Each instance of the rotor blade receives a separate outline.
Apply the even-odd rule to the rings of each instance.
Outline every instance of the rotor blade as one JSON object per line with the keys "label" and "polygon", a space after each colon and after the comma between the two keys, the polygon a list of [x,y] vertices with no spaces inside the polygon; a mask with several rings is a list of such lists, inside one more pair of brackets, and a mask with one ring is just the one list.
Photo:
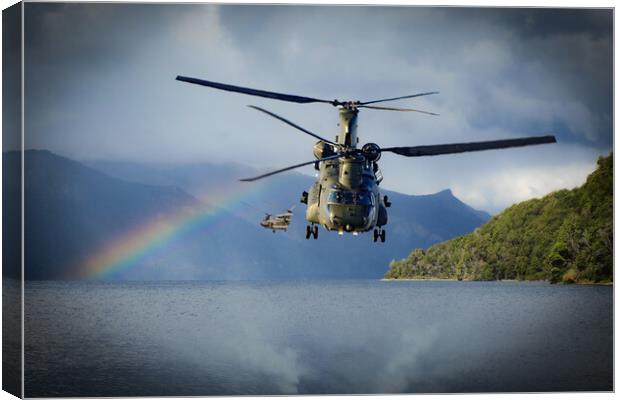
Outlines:
{"label": "rotor blade", "polygon": [[420,93],[416,94],[397,97],[370,101],[364,102],[359,103],[359,105],[364,105],[382,102],[392,101],[395,100],[411,98],[429,95],[436,94],[440,93],[438,92],[423,92],[425,93]]}
{"label": "rotor blade", "polygon": [[252,105],[248,105],[248,107],[252,108],[267,114],[293,127],[303,132],[320,140],[330,144],[337,147],[341,147],[338,144],[323,138],[303,128],[284,118],[276,114],[262,108]]}
{"label": "rotor blade", "polygon": [[300,103],[308,103],[319,102],[332,104],[332,101],[324,100],[301,96],[280,93],[261,90],[215,82],[194,78],[182,76],[177,76],[176,80],[214,88],[222,90],[269,98],[286,101]]}
{"label": "rotor blade", "polygon": [[380,110],[400,111],[404,111],[417,112],[435,116],[440,115],[435,113],[434,113],[416,109],[402,108],[382,107],[378,106],[373,106],[361,105],[356,107],[360,108],[364,108]]}
{"label": "rotor blade", "polygon": [[550,143],[556,143],[555,136],[550,136],[530,137],[491,141],[464,143],[447,144],[405,147],[394,147],[381,149],[382,152],[390,152],[409,157],[429,156],[467,152],[517,147]]}
{"label": "rotor blade", "polygon": [[239,179],[240,181],[247,182],[254,181],[270,176],[283,172],[318,162],[334,159],[344,156],[341,154],[335,155],[311,161],[298,164],[277,170],[261,175],[255,177],[249,178]]}

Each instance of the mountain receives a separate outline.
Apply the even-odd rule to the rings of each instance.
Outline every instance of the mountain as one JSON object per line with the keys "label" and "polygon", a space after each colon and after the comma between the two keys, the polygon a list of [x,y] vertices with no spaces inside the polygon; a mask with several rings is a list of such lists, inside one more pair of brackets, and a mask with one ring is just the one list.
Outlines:
{"label": "mountain", "polygon": [[[289,255],[285,248],[295,252],[300,251],[295,244],[279,248],[268,240],[261,229],[217,207],[210,206],[177,188],[134,183],[114,178],[79,163],[46,151],[29,150],[25,152],[24,160],[25,168],[25,277],[29,280],[52,279],[75,279],[100,277],[114,279],[270,279],[275,276],[290,277]],[[19,152],[3,153],[3,167],[10,170],[19,169]],[[302,260],[294,266],[300,269],[309,267],[309,261]],[[6,192],[15,192],[15,188],[5,187]],[[8,186],[17,183],[9,181]]]}
{"label": "mountain", "polygon": [[[388,210],[387,243],[373,243],[370,235],[364,234],[354,237],[350,235],[339,236],[334,232],[328,232],[321,229],[317,241],[305,239],[305,206],[299,203],[300,194],[308,189],[314,181],[312,177],[295,172],[276,175],[256,182],[238,182],[239,178],[258,175],[264,171],[237,164],[190,163],[186,164],[151,164],[117,161],[94,161],[87,165],[120,179],[162,185],[176,185],[191,194],[205,201],[216,201],[223,187],[232,192],[245,191],[246,194],[231,212],[255,226],[266,212],[273,213],[281,212],[293,206],[294,217],[288,232],[272,234],[272,241],[277,242],[283,237],[289,238],[304,248],[302,253],[318,262],[309,270],[303,272],[302,276],[337,278],[380,278],[384,272],[384,265],[392,260],[405,257],[413,246],[425,247],[470,232],[491,218],[486,212],[475,210],[457,199],[449,189],[430,195],[414,196],[383,190],[393,204]],[[326,258],[325,263],[317,261]]]}
{"label": "mountain", "polygon": [[[150,222],[173,209],[194,207],[198,205],[197,200],[177,189],[137,184],[118,180],[65,158],[57,156],[47,151],[32,151],[25,152],[24,167],[25,197],[24,203],[25,251],[26,279],[70,278],[77,275],[80,260],[85,259],[112,238],[123,234],[134,226]],[[4,168],[16,168],[19,154],[15,152],[4,153]]]}
{"label": "mountain", "polygon": [[[25,175],[25,279],[75,279],[88,278],[149,280],[200,279],[222,280],[235,279],[315,279],[378,278],[383,275],[385,264],[396,257],[404,257],[412,246],[426,246],[473,230],[485,221],[485,216],[461,202],[448,191],[426,196],[409,196],[387,191],[392,203],[387,243],[373,243],[369,235],[342,236],[322,230],[318,240],[305,240],[305,207],[300,204],[294,210],[293,222],[288,232],[273,233],[257,225],[264,211],[278,212],[297,204],[299,194],[310,186],[313,179],[295,172],[252,184],[238,183],[236,178],[257,172],[247,167],[215,164],[165,165],[107,162],[84,164],[46,151],[30,150],[24,153]],[[2,153],[4,171],[20,169],[19,152]],[[4,180],[4,193],[19,192],[19,181]]]}
{"label": "mountain", "polygon": [[[264,172],[238,164],[225,164],[195,163],[175,165],[165,164],[151,164],[117,161],[95,161],[86,163],[93,168],[120,179],[138,182],[168,186],[176,185],[196,197],[207,201],[214,200],[213,193],[218,194],[220,186],[232,191],[240,191],[248,187],[248,194],[237,208],[237,214],[251,223],[256,223],[266,212],[277,213],[294,206],[295,216],[290,234],[297,239],[305,239],[305,208],[299,202],[300,195],[310,187],[314,181],[312,177],[294,172],[274,176],[258,182],[250,183],[237,181],[242,177],[254,176]],[[450,238],[468,233],[490,219],[490,215],[483,211],[476,210],[457,199],[448,188],[435,194],[411,196],[387,190],[382,190],[390,199],[392,206],[389,210],[389,222],[387,227],[389,238],[389,250],[398,252],[391,257],[396,257],[404,250],[403,256],[407,254],[413,243],[417,246],[427,246]],[[321,231],[325,235],[337,235]]]}
{"label": "mountain", "polygon": [[547,280],[552,282],[581,283],[609,282],[613,280],[613,155],[598,159],[598,167],[579,188],[554,192],[540,199],[529,200],[510,207],[470,234],[435,245],[426,250],[416,249],[405,259],[390,263],[390,268],[385,277],[394,279],[411,278],[447,278],[473,280],[515,279],[520,280]]}
{"label": "mountain", "polygon": [[3,165],[2,176],[3,180],[2,203],[2,274],[4,278],[10,278],[20,282],[22,278],[22,247],[21,243],[22,231],[22,221],[21,158],[20,153],[14,152],[3,153]]}

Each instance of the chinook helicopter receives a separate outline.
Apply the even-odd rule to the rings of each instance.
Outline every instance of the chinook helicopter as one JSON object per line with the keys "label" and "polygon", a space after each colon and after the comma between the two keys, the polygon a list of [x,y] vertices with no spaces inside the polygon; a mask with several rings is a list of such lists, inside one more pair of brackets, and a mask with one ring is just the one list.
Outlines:
{"label": "chinook helicopter", "polygon": [[387,152],[409,157],[431,156],[534,145],[557,142],[553,135],[477,142],[382,148],[374,143],[367,143],[358,149],[357,123],[358,113],[362,109],[409,112],[437,115],[431,112],[410,108],[382,107],[373,104],[436,94],[439,92],[427,92],[369,101],[350,101],[328,100],[274,92],[181,76],[177,76],[176,80],[221,90],[303,104],[312,103],[326,103],[338,108],[340,130],[334,141],[326,139],[270,111],[253,105],[249,106],[317,139],[313,151],[315,159],[253,177],[239,180],[247,182],[254,181],[304,166],[313,164],[318,173],[317,179],[307,192],[302,193],[301,202],[307,205],[306,219],[309,223],[306,227],[306,239],[318,237],[318,226],[322,225],[327,231],[336,231],[340,234],[346,232],[356,234],[373,230],[373,241],[386,242],[385,227],[388,221],[387,209],[391,204],[386,196],[381,196],[378,186],[383,178],[378,165],[381,154]]}
{"label": "chinook helicopter", "polygon": [[273,230],[274,234],[278,230],[288,231],[287,230],[291,222],[293,213],[292,212],[293,206],[285,212],[279,214],[273,215],[269,213],[265,213],[265,217],[260,221],[260,225],[265,228]]}

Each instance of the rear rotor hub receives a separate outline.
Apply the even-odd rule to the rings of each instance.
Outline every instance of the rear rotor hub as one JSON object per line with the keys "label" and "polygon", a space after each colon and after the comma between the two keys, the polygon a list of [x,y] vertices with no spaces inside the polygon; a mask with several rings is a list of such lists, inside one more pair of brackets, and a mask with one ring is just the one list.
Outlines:
{"label": "rear rotor hub", "polygon": [[379,160],[381,156],[381,151],[380,146],[374,143],[368,143],[363,146],[361,150],[363,154],[367,160],[375,162]]}

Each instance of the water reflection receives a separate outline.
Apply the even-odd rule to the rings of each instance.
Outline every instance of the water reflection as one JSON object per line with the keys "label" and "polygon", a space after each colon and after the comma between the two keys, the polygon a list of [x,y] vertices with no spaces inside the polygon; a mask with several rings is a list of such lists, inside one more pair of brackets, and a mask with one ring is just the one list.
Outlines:
{"label": "water reflection", "polygon": [[322,393],[400,393],[514,391],[612,390],[612,288],[509,283],[333,281],[309,282],[112,284],[78,283],[31,283],[26,288],[26,394],[30,396],[61,395],[65,396],[263,394]]}

